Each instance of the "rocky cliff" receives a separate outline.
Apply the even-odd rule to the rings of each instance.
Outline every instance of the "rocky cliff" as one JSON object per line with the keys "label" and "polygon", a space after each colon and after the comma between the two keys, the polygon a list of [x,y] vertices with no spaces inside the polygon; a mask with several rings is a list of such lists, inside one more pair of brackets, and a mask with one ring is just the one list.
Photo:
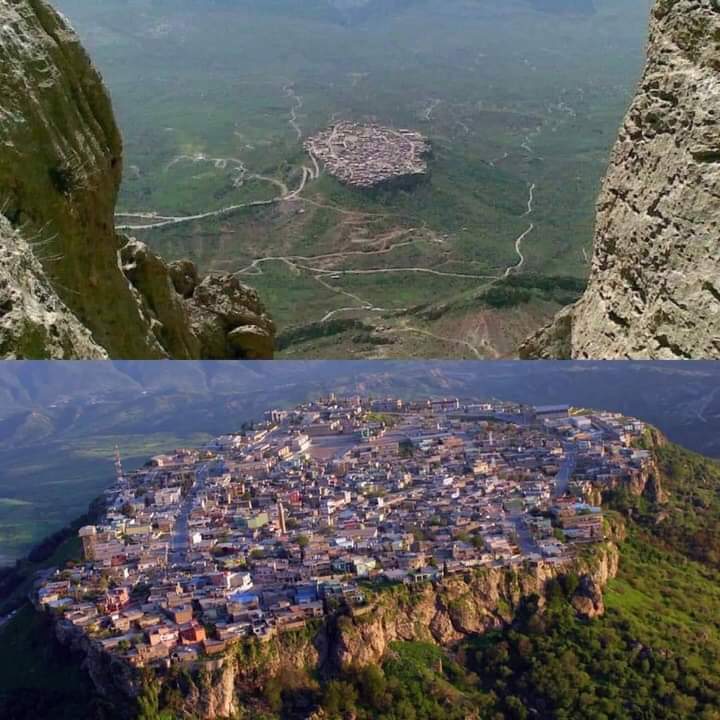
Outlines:
{"label": "rocky cliff", "polygon": [[604,611],[602,592],[608,581],[617,574],[619,553],[615,543],[607,542],[600,546],[592,559],[579,560],[574,568],[563,568],[544,562],[534,563],[512,568],[485,568],[462,575],[449,576],[437,585],[427,585],[408,592],[405,588],[381,593],[369,608],[363,608],[362,612],[340,617],[330,626],[327,647],[327,667],[337,671],[379,662],[385,654],[391,642],[399,640],[411,641],[420,640],[452,648],[471,635],[480,634],[511,622],[522,600],[534,595],[539,595],[541,604],[550,581],[569,571],[577,573],[580,579],[578,590],[571,601],[579,615],[589,619],[601,615]]}
{"label": "rocky cliff", "polygon": [[57,296],[41,265],[22,233],[14,229],[4,217],[0,215],[0,356],[7,358],[34,357],[43,356],[57,359],[76,355],[92,359],[106,358],[107,354],[93,339],[89,331]]}
{"label": "rocky cliff", "polygon": [[562,310],[552,324],[538,332],[521,347],[520,356],[528,358],[720,358],[720,3],[716,0],[658,0],[652,12],[647,64],[643,77],[620,132],[598,203],[593,262],[588,288],[578,304]]}
{"label": "rocky cliff", "polygon": [[122,143],[103,83],[67,22],[42,0],[0,0],[0,213],[4,219],[0,232],[0,284],[11,255],[20,253],[25,261],[13,266],[13,279],[0,285],[4,297],[0,311],[0,348],[1,356],[87,358],[108,355],[115,358],[262,358],[271,356],[274,330],[254,292],[226,274],[201,281],[189,262],[182,268],[171,268],[141,244],[119,235],[114,230],[114,209],[122,171]]}
{"label": "rocky cliff", "polygon": [[[182,670],[178,667],[158,672],[157,680],[163,696],[180,716],[201,718],[205,720],[234,716],[241,709],[261,703],[269,685],[278,680],[283,686],[316,682],[313,678],[331,678],[344,671],[381,662],[393,642],[419,640],[434,643],[451,650],[467,638],[510,623],[523,600],[537,594],[541,608],[550,582],[568,572],[578,575],[578,584],[571,601],[577,613],[583,618],[594,618],[604,613],[603,590],[618,569],[619,552],[613,536],[608,541],[589,549],[569,566],[560,566],[544,562],[528,563],[509,568],[484,568],[446,577],[442,582],[410,588],[400,585],[370,593],[368,605],[330,616],[324,621],[304,630],[284,633],[263,642],[256,640],[242,642],[228,649],[222,657],[213,658]],[[133,699],[140,693],[146,680],[141,672],[110,658],[70,625],[59,621],[56,625],[57,639],[83,653],[85,666],[99,691],[119,708],[128,707],[127,717],[132,716]]]}

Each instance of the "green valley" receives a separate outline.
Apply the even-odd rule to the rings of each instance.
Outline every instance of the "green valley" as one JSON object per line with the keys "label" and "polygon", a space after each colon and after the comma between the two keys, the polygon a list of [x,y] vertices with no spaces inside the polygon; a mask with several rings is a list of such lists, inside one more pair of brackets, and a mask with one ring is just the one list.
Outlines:
{"label": "green valley", "polygon": [[[562,3],[476,0],[409,0],[388,3],[281,0],[260,3],[244,0],[161,2],[60,0],[59,5],[74,24],[108,84],[125,142],[125,171],[116,224],[171,259],[189,256],[204,270],[232,271],[258,290],[282,333],[331,319],[360,320],[371,328],[370,341],[351,332],[336,333],[322,348],[323,357],[508,357],[516,355],[517,341],[544,322],[563,303],[578,297],[588,271],[595,199],[617,129],[640,72],[648,11],[647,0],[597,0],[572,10]],[[303,140],[343,119],[413,129],[428,137],[432,150],[427,181],[413,189],[362,191],[346,187],[318,169],[303,148]],[[498,308],[482,299],[496,285],[527,272],[552,285],[570,276],[578,286],[568,298],[515,296],[511,307]],[[313,345],[282,342],[281,357],[312,356]],[[443,309],[430,318],[421,310],[430,303]]]}

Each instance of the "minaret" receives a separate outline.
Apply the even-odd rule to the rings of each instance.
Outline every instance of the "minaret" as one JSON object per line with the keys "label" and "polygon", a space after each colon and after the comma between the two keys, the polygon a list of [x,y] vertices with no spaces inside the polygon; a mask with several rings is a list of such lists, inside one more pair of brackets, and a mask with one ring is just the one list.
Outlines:
{"label": "minaret", "polygon": [[124,476],[119,448],[116,444],[115,451],[115,461],[116,477],[119,484],[121,485],[124,480]]}
{"label": "minaret", "polygon": [[284,506],[279,499],[277,503],[278,523],[279,529],[281,534],[284,535],[286,534],[286,519]]}

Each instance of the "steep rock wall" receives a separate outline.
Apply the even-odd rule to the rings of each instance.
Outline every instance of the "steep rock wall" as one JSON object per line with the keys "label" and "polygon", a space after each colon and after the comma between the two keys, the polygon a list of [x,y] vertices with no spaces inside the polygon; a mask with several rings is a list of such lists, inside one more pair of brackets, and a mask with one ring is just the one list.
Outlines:
{"label": "steep rock wall", "polygon": [[[468,637],[510,623],[522,600],[536,594],[542,606],[549,581],[569,572],[577,574],[579,582],[571,601],[577,613],[584,618],[595,618],[604,612],[603,589],[618,571],[619,552],[614,540],[596,546],[569,566],[557,566],[546,562],[528,563],[511,568],[485,568],[445,578],[442,582],[411,588],[400,586],[378,592],[368,605],[347,613],[329,617],[315,629],[284,633],[264,642],[254,640],[238,644],[227,650],[224,656],[197,663],[179,674],[176,669],[158,673],[158,681],[173,694],[181,716],[210,720],[234,716],[241,708],[250,706],[274,678],[286,680],[294,675],[331,677],[344,670],[381,662],[392,642],[420,640],[451,648]],[[100,693],[128,710],[128,717],[132,715],[135,699],[142,690],[142,673],[108,657],[78,631],[59,620],[56,631],[59,639],[85,654],[85,666]]]}
{"label": "steep rock wall", "polygon": [[[126,275],[123,267],[128,239],[115,234],[114,211],[122,170],[122,143],[106,90],[71,27],[43,0],[0,0],[0,212],[27,242],[27,248],[40,261],[51,290],[87,330],[100,350],[92,350],[88,343],[78,342],[74,349],[64,348],[62,357],[95,357],[104,351],[113,358],[210,357],[222,346],[222,357],[270,357],[275,328],[257,303],[251,311],[261,319],[243,332],[238,325],[221,324],[224,342],[217,340],[217,317],[227,317],[227,310],[212,308],[198,328],[191,301],[175,292],[167,265],[153,254],[153,269],[135,286]],[[55,342],[46,346],[34,344],[32,353],[21,343],[3,351],[3,356],[54,357],[59,355]],[[220,284],[233,290],[237,282],[227,275],[217,277]],[[234,293],[234,311],[240,312],[243,293]],[[213,336],[208,349],[207,331]]]}
{"label": "steep rock wall", "polygon": [[135,717],[135,699],[141,691],[142,683],[141,673],[133,668],[129,664],[115,658],[103,651],[95,642],[91,642],[82,630],[61,619],[55,619],[55,634],[58,641],[82,658],[82,666],[87,672],[95,687],[103,697],[113,703],[118,716],[130,720]]}
{"label": "steep rock wall", "polygon": [[578,303],[561,311],[552,324],[535,334],[520,349],[521,358],[720,358],[720,3],[716,0],[658,0],[652,12],[647,64],[644,75],[621,129],[598,203],[592,269],[587,290]]}
{"label": "steep rock wall", "polygon": [[[409,594],[403,589],[381,595],[371,609],[358,616],[342,616],[329,628],[328,667],[336,671],[379,662],[386,653],[391,642],[419,640],[435,643],[445,647],[452,647],[470,635],[483,633],[510,623],[522,600],[532,595],[538,595],[542,603],[549,581],[569,570],[541,562],[513,568],[488,568],[462,575],[450,576],[437,585],[426,585]],[[580,576],[580,587],[571,601],[577,612],[588,619],[604,613],[602,592],[608,581],[617,574],[619,554],[616,544],[609,542],[602,545],[592,560],[580,560],[571,570]]]}

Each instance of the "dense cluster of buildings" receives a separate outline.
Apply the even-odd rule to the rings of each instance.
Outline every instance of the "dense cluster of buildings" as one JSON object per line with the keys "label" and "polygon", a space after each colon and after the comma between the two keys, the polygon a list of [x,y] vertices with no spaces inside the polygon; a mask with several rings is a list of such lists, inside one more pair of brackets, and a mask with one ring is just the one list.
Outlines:
{"label": "dense cluster of buildings", "polygon": [[223,651],[232,643],[248,637],[263,639],[300,627],[341,607],[362,605],[369,589],[381,583],[424,583],[473,568],[539,561],[565,563],[577,553],[580,545],[604,539],[602,510],[584,502],[589,487],[608,486],[642,472],[649,456],[631,442],[645,429],[641,422],[609,413],[573,414],[567,406],[531,407],[505,403],[464,403],[456,399],[407,402],[398,399],[328,398],[287,410],[270,411],[263,422],[217,439],[203,447],[156,456],[138,471],[124,472],[118,456],[116,483],[107,490],[104,517],[80,530],[84,559],[48,576],[37,591],[37,603],[111,653],[138,667],[158,662],[188,662]]}
{"label": "dense cluster of buildings", "polygon": [[373,124],[364,125],[350,122],[340,122],[304,142],[306,150],[325,165],[327,172],[343,183],[357,188],[368,189],[401,178],[421,177],[427,173],[427,163],[425,158],[430,148],[428,142],[420,133],[405,129],[396,130]]}

